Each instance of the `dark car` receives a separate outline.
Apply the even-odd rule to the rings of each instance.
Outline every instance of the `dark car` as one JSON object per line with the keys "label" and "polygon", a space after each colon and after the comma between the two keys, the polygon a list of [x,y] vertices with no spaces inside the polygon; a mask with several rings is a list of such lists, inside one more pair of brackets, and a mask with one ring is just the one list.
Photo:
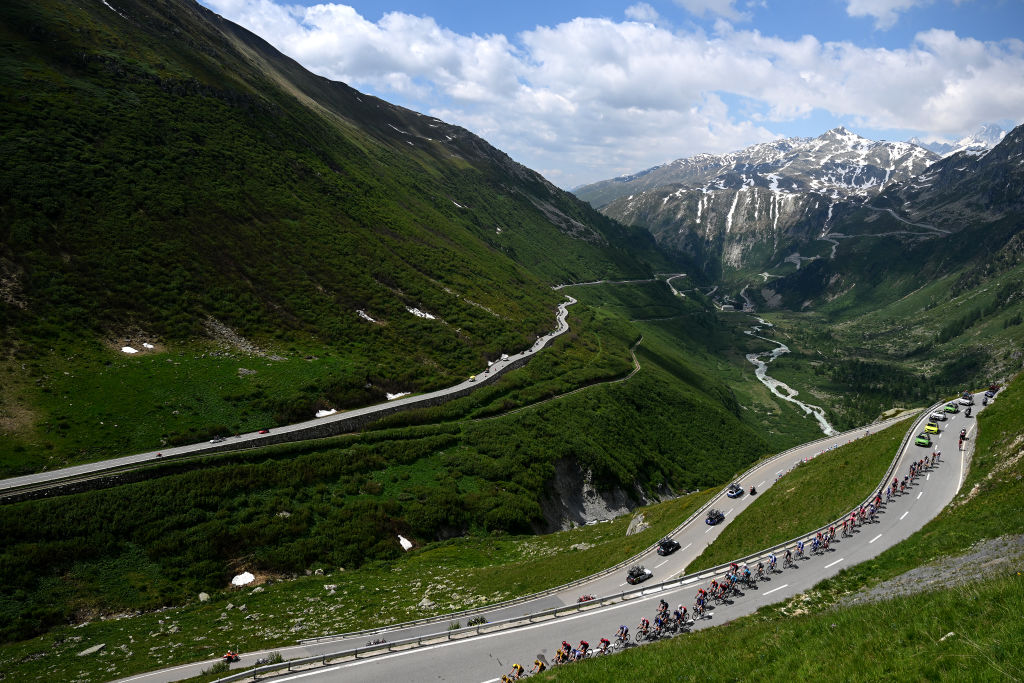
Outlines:
{"label": "dark car", "polygon": [[994,397],[996,393],[994,390],[990,389],[985,392],[985,397],[990,399]]}
{"label": "dark car", "polygon": [[728,488],[727,493],[728,498],[737,498],[742,496],[744,492],[743,488],[736,483],[732,483]]}
{"label": "dark car", "polygon": [[642,582],[652,577],[653,573],[648,569],[640,565],[636,565],[628,569],[626,579],[627,583],[634,585]]}
{"label": "dark car", "polygon": [[711,509],[708,513],[707,517],[705,521],[707,525],[716,525],[724,520],[725,516],[720,510],[716,509]]}
{"label": "dark car", "polygon": [[664,538],[658,542],[657,554],[665,556],[674,552],[680,548],[680,544],[676,541],[670,538]]}

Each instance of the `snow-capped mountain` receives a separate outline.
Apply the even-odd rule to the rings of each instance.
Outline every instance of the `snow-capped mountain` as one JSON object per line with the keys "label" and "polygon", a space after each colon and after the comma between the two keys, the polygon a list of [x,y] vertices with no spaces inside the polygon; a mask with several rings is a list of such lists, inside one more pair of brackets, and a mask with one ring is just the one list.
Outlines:
{"label": "snow-capped mountain", "polygon": [[662,245],[696,258],[707,272],[716,274],[725,269],[739,269],[765,261],[788,259],[798,267],[803,257],[793,246],[827,233],[835,211],[843,212],[846,205],[862,205],[887,187],[919,175],[939,156],[907,142],[876,142],[839,127],[814,138],[794,138],[759,144],[728,155],[703,155],[682,159],[633,175],[577,189],[575,194],[601,207],[601,212],[628,224],[647,227]]}
{"label": "snow-capped mountain", "polygon": [[815,192],[835,198],[857,196],[865,199],[875,195],[889,183],[916,175],[937,159],[938,155],[912,143],[872,141],[839,127],[815,138],[791,138],[755,145],[733,153],[720,155],[702,154],[678,160],[637,173],[576,188],[575,194],[595,206],[603,207],[624,196],[663,187],[698,189],[706,191],[755,187],[793,192]]}
{"label": "snow-capped mountain", "polygon": [[926,142],[915,137],[910,139],[910,143],[927,149],[943,157],[950,156],[959,152],[967,152],[973,154],[983,154],[1000,142],[1006,134],[1006,131],[996,124],[984,124],[974,133],[951,143],[938,141]]}

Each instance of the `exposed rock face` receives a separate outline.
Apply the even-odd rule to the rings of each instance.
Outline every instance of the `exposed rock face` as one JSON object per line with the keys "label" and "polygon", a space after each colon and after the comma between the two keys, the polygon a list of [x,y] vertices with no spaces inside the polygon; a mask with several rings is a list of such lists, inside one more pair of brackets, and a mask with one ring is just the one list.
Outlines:
{"label": "exposed rock face", "polygon": [[598,491],[593,485],[590,472],[584,472],[575,461],[564,459],[556,463],[556,471],[551,492],[542,504],[547,523],[546,531],[562,530],[594,521],[610,519],[629,512],[639,505],[644,505],[652,502],[638,486],[631,494],[620,489],[604,492]]}

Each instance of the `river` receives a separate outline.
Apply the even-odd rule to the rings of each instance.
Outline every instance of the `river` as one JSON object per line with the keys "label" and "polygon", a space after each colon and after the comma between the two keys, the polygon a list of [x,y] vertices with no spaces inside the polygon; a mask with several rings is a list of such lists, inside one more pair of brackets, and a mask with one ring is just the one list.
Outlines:
{"label": "river", "polygon": [[[829,424],[821,407],[807,404],[795,398],[800,393],[782,382],[771,377],[767,374],[767,365],[780,356],[791,351],[787,346],[775,340],[758,335],[762,326],[773,327],[770,323],[757,316],[759,324],[744,332],[749,335],[778,345],[773,351],[746,354],[746,359],[755,366],[755,375],[773,394],[800,407],[806,414],[811,415],[815,418],[825,436],[832,436],[837,434],[836,430]],[[768,356],[767,361],[761,360],[763,356]]]}

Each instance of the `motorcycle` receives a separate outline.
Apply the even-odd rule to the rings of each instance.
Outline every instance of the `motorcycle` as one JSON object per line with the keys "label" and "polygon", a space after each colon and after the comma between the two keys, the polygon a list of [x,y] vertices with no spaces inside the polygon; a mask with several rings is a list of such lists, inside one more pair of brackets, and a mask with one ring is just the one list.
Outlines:
{"label": "motorcycle", "polygon": [[752,495],[756,495],[757,493],[755,486],[752,485],[749,491],[749,494]]}
{"label": "motorcycle", "polygon": [[366,646],[371,646],[383,644],[387,643],[386,639],[382,638],[378,638],[376,639],[372,639],[367,641]]}
{"label": "motorcycle", "polygon": [[594,600],[596,599],[595,595],[587,594],[578,598],[577,602],[582,603]]}
{"label": "motorcycle", "polygon": [[240,655],[230,650],[222,656],[222,660],[227,664],[234,663],[240,661]]}
{"label": "motorcycle", "polygon": [[968,406],[965,411],[965,417],[969,418],[971,417],[972,407]]}

